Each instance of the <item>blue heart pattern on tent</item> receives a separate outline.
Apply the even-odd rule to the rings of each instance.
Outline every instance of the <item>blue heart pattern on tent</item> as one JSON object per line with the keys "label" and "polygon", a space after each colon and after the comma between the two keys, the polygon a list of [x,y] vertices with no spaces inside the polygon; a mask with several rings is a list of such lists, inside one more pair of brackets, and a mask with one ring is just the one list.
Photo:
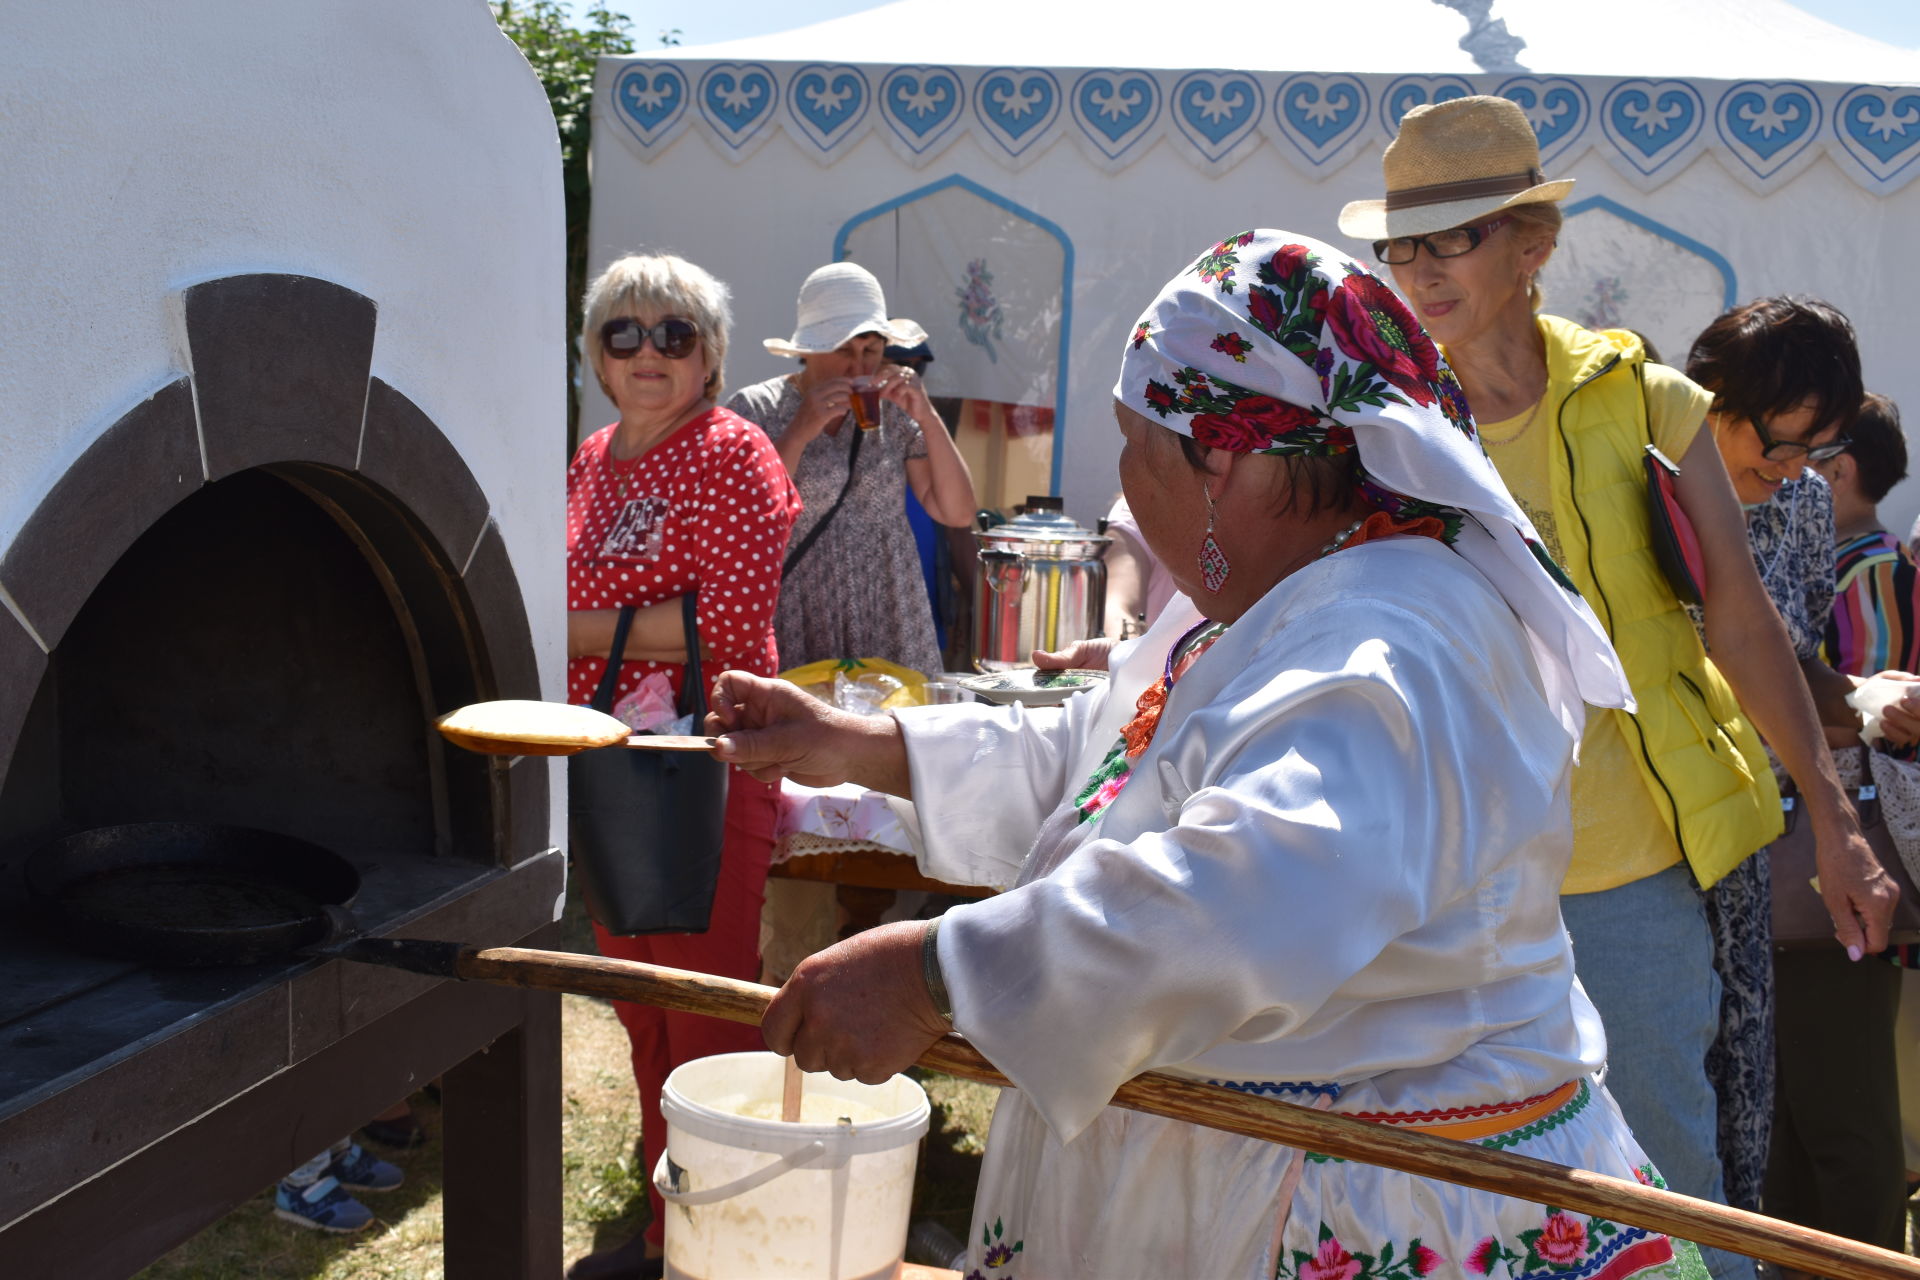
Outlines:
{"label": "blue heart pattern on tent", "polygon": [[1012,154],[1018,154],[1039,137],[1058,115],[1061,98],[1057,83],[1051,73],[1041,69],[999,68],[987,72],[975,84],[974,109],[991,134]]}
{"label": "blue heart pattern on tent", "polygon": [[1258,83],[1245,73],[1197,71],[1184,76],[1175,87],[1176,119],[1184,132],[1209,159],[1218,159],[1247,135],[1261,113],[1264,95]]}
{"label": "blue heart pattern on tent", "polygon": [[1381,100],[1382,121],[1389,134],[1397,134],[1400,121],[1408,111],[1417,106],[1435,104],[1475,95],[1476,91],[1470,83],[1458,76],[1405,76],[1390,83]]}
{"label": "blue heart pattern on tent", "polygon": [[702,75],[698,100],[701,112],[731,147],[738,148],[755,135],[772,115],[777,99],[777,82],[766,68],[755,64],[717,63]]}
{"label": "blue heart pattern on tent", "polygon": [[1920,90],[1880,86],[1858,86],[1842,97],[1836,112],[1837,131],[1844,148],[1876,178],[1885,182],[1920,158]]}
{"label": "blue heart pattern on tent", "polygon": [[661,64],[637,64],[623,70],[614,83],[614,98],[620,120],[643,146],[652,146],[679,117],[687,100],[687,82],[684,73],[675,66]]}
{"label": "blue heart pattern on tent", "polygon": [[1678,150],[1700,126],[1701,100],[1691,86],[1672,81],[1656,84],[1643,81],[1627,81],[1615,87],[1605,108],[1611,135],[1618,144],[1635,149],[1644,158],[1652,160],[1663,152]]}
{"label": "blue heart pattern on tent", "polygon": [[916,154],[924,151],[953,125],[959,116],[962,94],[961,82],[950,70],[930,67],[901,67],[893,70],[883,80],[880,92],[881,110],[888,123]]}
{"label": "blue heart pattern on tent", "polygon": [[813,64],[802,68],[792,76],[788,88],[788,109],[803,131],[820,149],[826,150],[841,142],[865,114],[869,101],[869,89],[866,79],[856,67]]}
{"label": "blue heart pattern on tent", "polygon": [[1083,131],[1105,155],[1114,160],[1136,143],[1158,117],[1161,93],[1158,83],[1150,75],[1104,69],[1085,72],[1075,84],[1071,97],[1074,116]]}
{"label": "blue heart pattern on tent", "polygon": [[1280,123],[1303,137],[1315,150],[1324,150],[1364,116],[1366,107],[1366,92],[1360,82],[1350,76],[1303,76],[1291,77],[1276,94],[1276,109]]}
{"label": "blue heart pattern on tent", "polygon": [[1544,163],[1557,156],[1563,147],[1572,143],[1584,129],[1590,114],[1590,102],[1581,87],[1569,80],[1520,77],[1506,82],[1496,91],[1497,95],[1512,101],[1522,109],[1535,133]]}
{"label": "blue heart pattern on tent", "polygon": [[1812,144],[1824,112],[1816,95],[1805,84],[1742,82],[1723,94],[1716,109],[1716,127],[1728,147],[1755,174],[1763,179],[1779,171],[1801,151]]}

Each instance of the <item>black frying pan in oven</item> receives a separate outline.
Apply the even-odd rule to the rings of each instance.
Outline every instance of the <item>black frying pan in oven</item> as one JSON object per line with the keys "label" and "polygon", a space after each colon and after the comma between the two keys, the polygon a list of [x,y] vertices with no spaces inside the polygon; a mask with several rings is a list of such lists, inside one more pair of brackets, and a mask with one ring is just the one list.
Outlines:
{"label": "black frying pan in oven", "polygon": [[352,919],[344,913],[360,888],[360,875],[344,858],[310,842],[261,829],[201,823],[137,823],[86,830],[36,850],[24,867],[28,889],[65,941],[81,949],[154,964],[177,966],[245,965],[282,957],[334,938]]}

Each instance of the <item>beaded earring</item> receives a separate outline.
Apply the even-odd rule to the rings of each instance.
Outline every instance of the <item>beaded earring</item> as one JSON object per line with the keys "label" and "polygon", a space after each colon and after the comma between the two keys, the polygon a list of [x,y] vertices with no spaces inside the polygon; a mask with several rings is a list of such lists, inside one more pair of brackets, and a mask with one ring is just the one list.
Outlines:
{"label": "beaded earring", "polygon": [[1203,494],[1206,498],[1209,510],[1208,526],[1198,559],[1198,565],[1205,588],[1211,593],[1218,593],[1227,579],[1231,568],[1228,558],[1214,536],[1216,514],[1215,501],[1209,488],[1203,482]]}

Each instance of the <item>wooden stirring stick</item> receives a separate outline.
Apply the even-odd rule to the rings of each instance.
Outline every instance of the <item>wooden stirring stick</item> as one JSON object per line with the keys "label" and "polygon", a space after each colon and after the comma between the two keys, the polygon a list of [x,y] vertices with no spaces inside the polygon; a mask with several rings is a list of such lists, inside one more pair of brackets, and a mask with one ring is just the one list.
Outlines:
{"label": "wooden stirring stick", "polygon": [[798,1123],[801,1117],[804,1075],[793,1057],[786,1057],[784,1061],[782,1108],[781,1120],[786,1123]]}

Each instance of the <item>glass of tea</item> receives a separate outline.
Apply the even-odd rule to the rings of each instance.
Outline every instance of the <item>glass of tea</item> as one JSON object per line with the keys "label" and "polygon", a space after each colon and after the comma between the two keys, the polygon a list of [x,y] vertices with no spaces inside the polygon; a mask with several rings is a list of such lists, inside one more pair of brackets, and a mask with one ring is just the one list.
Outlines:
{"label": "glass of tea", "polygon": [[880,399],[881,379],[875,376],[863,376],[850,379],[851,388],[850,407],[857,426],[862,430],[874,430],[880,423]]}

